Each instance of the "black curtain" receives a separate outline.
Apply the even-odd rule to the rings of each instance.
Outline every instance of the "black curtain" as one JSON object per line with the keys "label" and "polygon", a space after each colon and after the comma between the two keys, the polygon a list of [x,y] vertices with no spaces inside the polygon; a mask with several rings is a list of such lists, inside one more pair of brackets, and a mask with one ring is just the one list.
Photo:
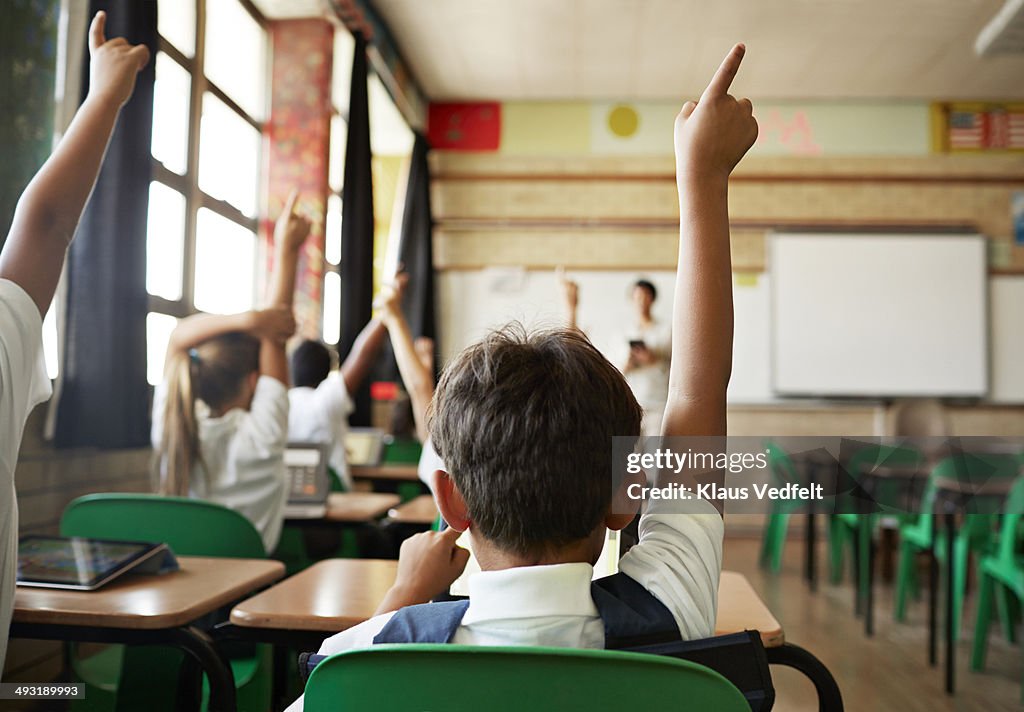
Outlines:
{"label": "black curtain", "polygon": [[[154,59],[138,76],[133,96],[121,112],[95,189],[83,215],[67,261],[67,296],[65,308],[65,348],[55,434],[56,444],[61,447],[91,446],[105,448],[141,447],[149,444],[149,391],[146,376],[146,239],[149,183],[151,177],[150,150],[153,114]],[[146,44],[155,60],[157,45],[157,2],[130,0],[90,0],[90,19],[99,9],[107,12],[106,37],[124,37],[133,44]],[[83,69],[82,100],[88,93],[89,59],[86,54]]]}
{"label": "black curtain", "polygon": [[429,145],[425,137],[417,132],[410,162],[408,183],[405,200],[401,233],[400,258],[410,279],[403,303],[403,308],[413,335],[432,338],[435,343],[435,364],[439,363],[437,356],[437,337],[434,292],[433,244],[432,235],[433,224],[430,197],[430,175],[428,161]]}
{"label": "black curtain", "polygon": [[[373,278],[374,216],[369,117],[368,106],[366,42],[360,33],[356,33],[350,94],[348,130],[344,172],[340,277],[341,281],[341,321],[339,351],[343,359],[349,352],[359,333],[372,316]],[[370,425],[370,384],[365,382],[353,396],[355,408],[350,420],[353,425]]]}

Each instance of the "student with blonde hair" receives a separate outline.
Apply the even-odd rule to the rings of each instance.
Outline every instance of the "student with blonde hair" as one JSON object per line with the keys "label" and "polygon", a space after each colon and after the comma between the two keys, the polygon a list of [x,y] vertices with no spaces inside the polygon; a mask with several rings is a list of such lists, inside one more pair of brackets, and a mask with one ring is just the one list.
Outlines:
{"label": "student with blonde hair", "polygon": [[274,232],[275,256],[267,309],[232,315],[197,314],[182,320],[171,334],[167,350],[164,382],[157,387],[154,399],[152,437],[161,494],[189,496],[221,504],[246,516],[261,534],[267,553],[273,552],[280,536],[287,494],[286,473],[283,458],[288,436],[288,367],[284,344],[296,329],[292,309],[298,253],[310,230],[310,222],[295,211],[297,196],[294,192],[288,199]]}

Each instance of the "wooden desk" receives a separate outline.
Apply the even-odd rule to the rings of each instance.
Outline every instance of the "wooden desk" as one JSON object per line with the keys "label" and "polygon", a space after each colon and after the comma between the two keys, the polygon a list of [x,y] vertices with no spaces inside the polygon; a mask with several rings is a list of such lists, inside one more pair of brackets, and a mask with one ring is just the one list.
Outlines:
{"label": "wooden desk", "polygon": [[393,465],[365,466],[353,466],[350,469],[353,479],[376,480],[418,481],[418,466],[414,464],[395,464]]}
{"label": "wooden desk", "polygon": [[[362,559],[333,559],[319,562],[302,572],[235,606],[231,614],[231,622],[239,627],[308,631],[330,634],[352,627],[370,618],[394,581],[398,561]],[[720,580],[716,635],[758,629],[765,647],[779,647],[786,641],[781,626],[742,574],[724,571]]]}
{"label": "wooden desk", "polygon": [[197,557],[179,557],[180,571],[162,575],[126,575],[97,591],[87,592],[18,586],[15,594],[11,637],[88,642],[164,645],[178,647],[196,658],[210,680],[210,710],[235,710],[235,684],[229,667],[206,632],[190,625],[194,621],[282,577],[286,569],[279,561]]}
{"label": "wooden desk", "polygon": [[328,496],[327,511],[324,517],[324,521],[341,523],[355,523],[371,521],[384,515],[393,507],[399,504],[402,499],[396,494],[365,492],[346,492],[344,493],[332,493]]}
{"label": "wooden desk", "polygon": [[425,494],[392,508],[388,513],[389,519],[400,524],[421,525],[432,525],[436,520],[439,514],[432,495]]}

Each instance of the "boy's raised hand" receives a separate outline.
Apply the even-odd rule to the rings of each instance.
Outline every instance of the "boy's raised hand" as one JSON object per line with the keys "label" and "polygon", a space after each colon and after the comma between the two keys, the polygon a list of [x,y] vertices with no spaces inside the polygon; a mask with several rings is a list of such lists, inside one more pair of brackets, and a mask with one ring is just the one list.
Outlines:
{"label": "boy's raised hand", "polygon": [[381,316],[386,322],[388,318],[401,314],[401,305],[404,291],[409,279],[408,273],[400,272],[388,284],[384,285],[374,302],[374,306],[381,311]]}
{"label": "boy's raised hand", "polygon": [[752,113],[752,103],[747,99],[736,99],[727,92],[738,70],[745,51],[744,45],[737,43],[726,57],[697,103],[690,100],[684,104],[675,121],[674,138],[678,184],[692,180],[725,179],[757,138],[758,128]]}
{"label": "boy's raised hand", "polygon": [[250,333],[260,339],[283,344],[296,332],[296,323],[293,312],[289,307],[276,306],[250,313],[251,325],[249,329]]}
{"label": "boy's raised hand", "polygon": [[568,278],[563,267],[559,266],[556,270],[556,276],[561,286],[563,293],[563,297],[566,307],[575,310],[578,306],[578,295],[579,291],[578,284],[574,281]]}
{"label": "boy's raised hand", "polygon": [[90,70],[90,81],[89,96],[110,102],[118,108],[128,101],[134,89],[137,74],[145,67],[150,58],[150,52],[145,45],[132,45],[120,37],[108,40],[105,36],[106,13],[100,10],[93,19],[89,30]]}
{"label": "boy's raised hand", "polygon": [[293,190],[288,197],[275,226],[274,243],[283,249],[298,251],[311,232],[311,221],[297,212],[296,208],[299,195],[297,190]]}

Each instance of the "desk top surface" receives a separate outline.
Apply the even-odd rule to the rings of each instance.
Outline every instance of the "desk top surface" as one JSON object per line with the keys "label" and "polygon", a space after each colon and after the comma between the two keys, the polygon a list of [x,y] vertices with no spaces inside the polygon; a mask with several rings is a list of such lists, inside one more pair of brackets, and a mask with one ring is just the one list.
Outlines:
{"label": "desk top surface", "polygon": [[418,466],[414,464],[386,464],[375,466],[352,466],[350,470],[353,479],[418,481]]}
{"label": "desk top surface", "polygon": [[[370,618],[394,581],[397,569],[397,561],[362,559],[333,559],[320,562],[236,606],[231,612],[231,622],[243,627],[316,631],[328,634],[347,629]],[[782,627],[744,576],[738,572],[723,571],[720,581],[716,635],[758,629],[765,647],[781,646],[785,639]]]}
{"label": "desk top surface", "polygon": [[433,523],[438,518],[438,512],[432,495],[425,494],[392,508],[388,514],[390,519],[398,523],[428,525]]}
{"label": "desk top surface", "polygon": [[401,498],[396,494],[365,492],[346,492],[342,493],[332,493],[328,496],[327,509],[324,519],[333,522],[364,522],[378,518],[400,503]]}
{"label": "desk top surface", "polygon": [[178,557],[181,570],[162,575],[125,575],[95,591],[79,591],[18,586],[15,593],[13,620],[18,623],[71,625],[152,630],[176,627],[187,624],[260,588],[284,577],[285,569],[281,562],[269,560],[198,557]]}

